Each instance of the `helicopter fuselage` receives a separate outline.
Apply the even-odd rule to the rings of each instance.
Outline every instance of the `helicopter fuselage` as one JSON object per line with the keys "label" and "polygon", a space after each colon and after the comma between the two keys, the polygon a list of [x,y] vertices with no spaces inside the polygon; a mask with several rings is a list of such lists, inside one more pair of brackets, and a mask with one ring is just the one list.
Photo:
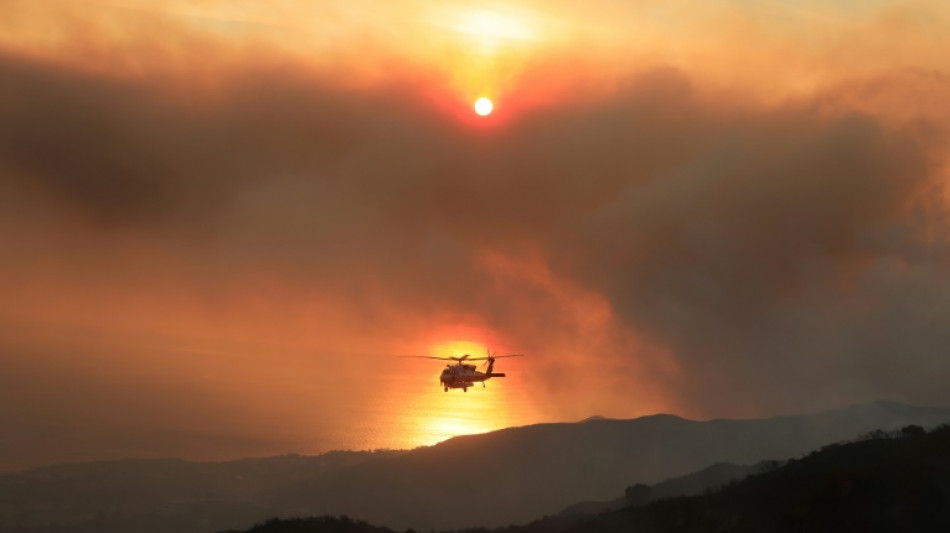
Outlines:
{"label": "helicopter fuselage", "polygon": [[479,381],[484,385],[484,381],[494,377],[505,377],[505,373],[493,373],[490,365],[487,372],[479,372],[474,365],[458,363],[454,365],[450,364],[446,366],[440,376],[440,383],[447,392],[450,388],[455,389],[460,388],[467,392],[467,388],[472,386]]}
{"label": "helicopter fuselage", "polygon": [[[456,389],[460,388],[466,393],[468,388],[480,382],[485,386],[484,382],[493,377],[505,377],[504,373],[493,373],[496,358],[521,357],[522,354],[495,355],[494,351],[488,349],[486,357],[472,357],[468,354],[457,356],[442,357],[436,356],[421,356],[405,355],[399,357],[408,357],[456,361],[456,364],[448,364],[440,375],[440,384],[446,393],[450,389]],[[486,361],[487,365],[484,372],[478,371],[475,365],[468,363],[477,360]]]}

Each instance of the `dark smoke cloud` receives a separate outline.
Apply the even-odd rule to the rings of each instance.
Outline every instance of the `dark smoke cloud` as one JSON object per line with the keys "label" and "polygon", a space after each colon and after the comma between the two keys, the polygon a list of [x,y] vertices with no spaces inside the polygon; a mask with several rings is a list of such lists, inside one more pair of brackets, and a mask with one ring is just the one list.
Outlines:
{"label": "dark smoke cloud", "polygon": [[[576,261],[579,249],[584,259],[578,273],[609,296],[627,322],[663,339],[680,357],[692,390],[705,389],[709,402],[743,405],[753,396],[779,409],[783,402],[800,403],[810,395],[837,396],[842,383],[866,378],[880,383],[891,370],[866,368],[864,361],[871,353],[848,342],[848,337],[867,338],[871,330],[899,332],[900,314],[891,325],[857,320],[863,306],[898,307],[902,303],[877,293],[877,284],[869,279],[884,265],[905,261],[908,247],[940,254],[943,247],[919,243],[920,232],[906,226],[906,209],[916,192],[933,181],[935,167],[924,140],[910,132],[893,132],[866,116],[821,117],[803,108],[769,113],[723,129],[681,166],[630,187],[585,220],[569,260]],[[922,368],[939,353],[939,345],[924,341],[918,350],[895,357],[894,366]],[[941,401],[938,384],[916,390],[930,401]],[[733,394],[737,386],[747,390],[749,396]],[[875,397],[874,389],[861,392]]]}

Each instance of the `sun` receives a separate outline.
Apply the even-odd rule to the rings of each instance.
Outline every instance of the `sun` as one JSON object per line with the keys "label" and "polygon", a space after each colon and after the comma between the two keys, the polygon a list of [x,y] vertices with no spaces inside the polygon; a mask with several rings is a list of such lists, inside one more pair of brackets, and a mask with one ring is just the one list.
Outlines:
{"label": "sun", "polygon": [[481,97],[475,101],[474,106],[475,111],[478,115],[482,116],[486,116],[492,113],[493,109],[493,103],[489,98],[485,97]]}

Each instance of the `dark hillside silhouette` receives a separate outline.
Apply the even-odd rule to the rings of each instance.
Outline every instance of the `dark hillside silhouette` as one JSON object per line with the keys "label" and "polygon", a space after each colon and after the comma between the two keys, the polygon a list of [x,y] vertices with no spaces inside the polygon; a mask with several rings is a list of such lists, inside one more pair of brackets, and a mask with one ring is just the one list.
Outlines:
{"label": "dark hillside silhouette", "polygon": [[454,529],[477,526],[494,527],[528,522],[541,516],[554,514],[581,500],[610,500],[622,496],[626,487],[636,483],[653,484],[677,476],[684,476],[720,462],[751,464],[764,460],[793,458],[829,443],[850,439],[878,428],[892,429],[911,424],[932,427],[950,421],[950,410],[921,408],[890,402],[876,402],[823,413],[762,419],[693,421],[670,415],[658,415],[629,420],[596,419],[574,424],[543,424],[457,438],[395,458],[335,471],[332,475],[278,490],[268,502],[272,508],[291,509],[314,516],[344,514],[400,529]]}
{"label": "dark hillside silhouette", "polygon": [[[916,407],[887,402],[877,402],[821,413],[765,419],[693,421],[670,415],[658,415],[629,420],[594,419],[579,423],[541,424],[452,439],[438,445],[404,452],[368,453],[343,452],[315,457],[291,456],[219,463],[195,463],[183,461],[126,461],[60,466],[0,476],[0,531],[7,533],[32,532],[43,526],[43,533],[80,533],[159,532],[197,533],[243,527],[274,517],[347,515],[402,531],[410,527],[422,531],[525,524],[547,515],[566,528],[605,508],[596,503],[625,498],[625,489],[638,484],[652,485],[647,500],[679,494],[694,494],[744,475],[744,468],[716,463],[753,464],[759,461],[795,457],[825,445],[883,428],[890,431],[913,424],[927,429],[950,420],[950,410]],[[673,483],[672,477],[696,473]]]}
{"label": "dark hillside silhouette", "polygon": [[909,426],[893,437],[881,432],[873,439],[829,446],[774,470],[753,476],[713,494],[665,500],[641,507],[628,507],[619,511],[604,514],[575,528],[575,532],[611,533],[623,531],[654,532],[800,532],[876,531],[881,532],[950,532],[950,426],[943,426],[929,433],[916,426]]}
{"label": "dark hillside silhouette", "polygon": [[[868,440],[827,446],[805,457],[754,475],[714,492],[699,496],[666,499],[643,505],[631,505],[564,528],[564,521],[547,519],[525,525],[492,530],[472,528],[465,533],[650,533],[753,532],[768,533],[866,531],[883,532],[950,532],[950,426],[944,426],[929,433],[919,426],[909,426],[901,432],[878,432]],[[247,533],[385,533],[392,531],[343,518],[322,517],[310,519],[274,520],[251,529]],[[633,490],[650,490],[641,484]]]}
{"label": "dark hillside silhouette", "polygon": [[544,517],[517,529],[521,533],[556,533],[569,530],[597,515],[618,510],[630,505],[641,506],[653,501],[681,496],[700,495],[723,487],[730,483],[744,478],[752,474],[769,470],[781,465],[783,461],[763,461],[754,465],[745,466],[728,463],[719,463],[689,475],[669,479],[652,486],[640,483],[627,487],[622,497],[606,501],[586,501],[572,505],[556,514]]}
{"label": "dark hillside silhouette", "polygon": [[[322,517],[280,519],[273,519],[257,525],[246,531],[246,533],[305,533],[309,532],[330,533],[395,533],[391,529],[374,526],[362,521],[352,519],[346,516],[338,517],[323,516]],[[230,530],[223,533],[241,533],[236,530]]]}

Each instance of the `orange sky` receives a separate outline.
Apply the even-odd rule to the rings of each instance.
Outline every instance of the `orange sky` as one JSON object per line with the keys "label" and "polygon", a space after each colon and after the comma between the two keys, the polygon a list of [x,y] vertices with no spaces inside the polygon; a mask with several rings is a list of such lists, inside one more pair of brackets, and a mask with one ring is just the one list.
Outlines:
{"label": "orange sky", "polygon": [[[2,470],[53,462],[134,456],[175,456],[209,459],[342,448],[413,447],[460,434],[538,422],[579,420],[591,415],[630,417],[662,411],[698,417],[764,415],[835,406],[880,397],[946,405],[943,320],[950,311],[945,199],[947,121],[950,117],[950,9],[944,1],[773,1],[513,2],[124,1],[0,1],[0,144],[0,364],[0,418]],[[490,348],[531,356],[498,363],[508,377],[467,392],[441,392],[438,362],[395,358]],[[494,99],[495,113],[480,119],[470,106],[482,94]]]}

